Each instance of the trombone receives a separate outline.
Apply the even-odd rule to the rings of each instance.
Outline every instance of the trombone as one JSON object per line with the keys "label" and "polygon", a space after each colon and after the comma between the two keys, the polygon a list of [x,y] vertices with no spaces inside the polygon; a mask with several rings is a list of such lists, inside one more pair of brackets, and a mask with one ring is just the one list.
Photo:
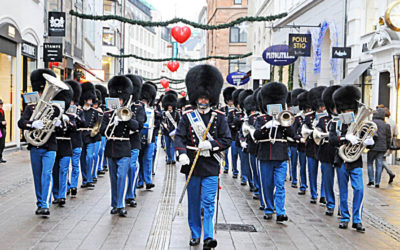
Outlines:
{"label": "trombone", "polygon": [[116,117],[117,117],[122,121],[129,121],[132,117],[133,114],[130,108],[132,99],[132,95],[131,95],[127,104],[126,105],[115,110],[114,111],[110,119],[105,131],[105,136],[108,140],[109,139],[113,136],[116,126],[113,126],[113,125],[115,122]]}

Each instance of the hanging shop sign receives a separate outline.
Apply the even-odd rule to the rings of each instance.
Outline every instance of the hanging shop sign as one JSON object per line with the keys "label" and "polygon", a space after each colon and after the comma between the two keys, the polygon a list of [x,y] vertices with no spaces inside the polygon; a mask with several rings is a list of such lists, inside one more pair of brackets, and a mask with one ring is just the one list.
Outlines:
{"label": "hanging shop sign", "polygon": [[35,45],[25,42],[23,42],[21,48],[21,53],[22,55],[30,58],[35,59],[37,58],[37,47]]}
{"label": "hanging shop sign", "polygon": [[176,60],[178,53],[178,43],[176,42],[172,42],[172,61],[176,61]]}
{"label": "hanging shop sign", "polygon": [[351,48],[349,47],[332,47],[332,58],[338,58],[347,59],[351,58]]}
{"label": "hanging shop sign", "polygon": [[62,62],[63,57],[62,48],[62,43],[44,43],[43,48],[43,58],[44,62]]}
{"label": "hanging shop sign", "polygon": [[238,72],[233,72],[229,74],[226,78],[227,82],[232,85],[238,86],[243,85],[249,82],[250,78],[248,76],[246,79],[242,79],[248,74],[244,72],[236,71]]}
{"label": "hanging shop sign", "polygon": [[48,15],[48,35],[51,36],[55,36],[64,37],[65,35],[66,24],[65,20],[65,12],[49,12]]}
{"label": "hanging shop sign", "polygon": [[311,55],[311,34],[289,34],[289,55],[292,56],[297,56],[310,57]]}
{"label": "hanging shop sign", "polygon": [[263,53],[263,59],[268,63],[272,65],[278,66],[282,66],[289,65],[293,63],[297,60],[297,56],[290,56],[289,53],[289,49],[288,45],[283,44],[281,45],[274,45],[270,47],[267,48]]}

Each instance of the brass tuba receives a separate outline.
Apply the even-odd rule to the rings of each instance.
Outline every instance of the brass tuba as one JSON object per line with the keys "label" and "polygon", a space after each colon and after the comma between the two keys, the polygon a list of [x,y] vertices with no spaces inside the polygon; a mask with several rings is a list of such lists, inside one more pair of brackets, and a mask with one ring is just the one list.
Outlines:
{"label": "brass tuba", "polygon": [[353,134],[359,138],[359,142],[357,144],[353,145],[350,143],[343,145],[339,148],[339,155],[345,162],[350,163],[356,161],[360,156],[366,146],[362,143],[369,137],[372,137],[378,131],[377,125],[373,122],[367,120],[370,115],[374,113],[373,110],[363,105],[357,115],[354,122],[348,127],[347,133]]}
{"label": "brass tuba", "polygon": [[[44,125],[43,129],[25,130],[24,132],[24,136],[27,142],[35,147],[39,147],[46,143],[49,139],[51,135],[54,131],[56,122],[62,117],[63,111],[60,105],[55,103],[51,103],[52,99],[60,92],[63,90],[68,90],[69,88],[65,83],[58,79],[48,74],[43,73],[43,76],[47,82],[41,97],[38,102],[30,118],[30,121],[42,120]],[[53,117],[55,108],[57,108],[61,111],[57,117]]]}

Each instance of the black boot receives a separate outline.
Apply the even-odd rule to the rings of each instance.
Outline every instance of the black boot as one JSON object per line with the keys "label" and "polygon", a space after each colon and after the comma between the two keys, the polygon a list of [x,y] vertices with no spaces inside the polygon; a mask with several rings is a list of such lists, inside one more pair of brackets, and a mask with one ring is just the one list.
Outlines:
{"label": "black boot", "polygon": [[334,212],[334,209],[332,209],[328,208],[325,213],[327,216],[333,216]]}
{"label": "black boot", "polygon": [[374,182],[368,182],[367,186],[373,186],[374,184]]}
{"label": "black boot", "polygon": [[203,243],[203,249],[211,249],[216,247],[217,245],[217,241],[215,239],[209,238],[207,239],[205,239]]}
{"label": "black boot", "polygon": [[121,217],[126,217],[127,213],[127,210],[124,208],[119,208],[118,211],[118,215]]}
{"label": "black boot", "polygon": [[110,214],[112,214],[113,215],[118,213],[118,208],[112,208],[112,211],[111,209]]}
{"label": "black boot", "polygon": [[150,184],[146,184],[146,190],[149,190],[155,187],[155,184],[151,183]]}
{"label": "black boot", "polygon": [[306,191],[307,190],[301,190],[297,193],[300,195],[305,195]]}
{"label": "black boot", "polygon": [[76,196],[77,194],[77,188],[71,188],[71,196]]}
{"label": "black boot", "polygon": [[59,198],[59,203],[57,204],[61,207],[63,207],[65,204],[66,203],[65,198],[61,198],[60,200]]}
{"label": "black boot", "polygon": [[324,197],[320,197],[319,203],[324,204],[326,204],[326,198]]}
{"label": "black boot", "polygon": [[266,220],[271,220],[272,218],[272,214],[265,214],[263,218]]}
{"label": "black boot", "polygon": [[41,213],[41,207],[37,207],[36,211],[35,212],[36,215],[40,215]]}
{"label": "black boot", "polygon": [[362,223],[353,223],[352,226],[352,228],[356,229],[358,233],[359,232],[364,233],[365,231],[365,229],[362,225]]}
{"label": "black boot", "polygon": [[200,244],[200,238],[195,239],[193,238],[192,238],[189,243],[190,246],[196,246]]}
{"label": "black boot", "polygon": [[136,199],[129,199],[126,201],[126,205],[127,204],[131,207],[136,207],[137,205],[137,204],[135,200]]}
{"label": "black boot", "polygon": [[339,227],[341,229],[347,229],[348,227],[348,222],[340,222]]}
{"label": "black boot", "polygon": [[41,208],[41,210],[40,215],[45,216],[49,216],[50,214],[49,208]]}
{"label": "black boot", "polygon": [[317,198],[311,198],[310,203],[312,204],[316,204],[317,202]]}
{"label": "black boot", "polygon": [[279,223],[283,223],[284,221],[288,221],[288,216],[286,215],[278,215],[276,219],[276,222]]}

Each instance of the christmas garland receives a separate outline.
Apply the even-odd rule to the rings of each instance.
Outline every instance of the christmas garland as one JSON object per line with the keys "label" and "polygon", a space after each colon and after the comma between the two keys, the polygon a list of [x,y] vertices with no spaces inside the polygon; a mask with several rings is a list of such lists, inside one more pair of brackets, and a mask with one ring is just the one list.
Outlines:
{"label": "christmas garland", "polygon": [[[251,51],[250,53],[240,55],[232,56],[211,56],[199,58],[192,59],[190,58],[178,58],[174,59],[175,61],[188,62],[194,62],[203,61],[211,59],[229,60],[240,59],[248,57],[252,55]],[[107,55],[112,57],[119,58],[126,58],[133,57],[133,58],[145,61],[156,62],[160,62],[171,61],[171,58],[149,58],[138,56],[133,54],[119,55],[111,53],[107,53]]]}
{"label": "christmas garland", "polygon": [[93,15],[85,14],[70,10],[69,14],[78,17],[82,19],[91,20],[101,20],[99,21],[115,20],[134,25],[138,25],[146,27],[154,27],[167,26],[171,24],[179,23],[183,23],[199,29],[206,30],[213,30],[229,28],[244,22],[254,22],[273,21],[287,16],[287,13],[283,13],[275,15],[267,16],[259,16],[255,17],[249,16],[241,17],[232,21],[228,23],[213,25],[202,24],[195,22],[190,21],[186,19],[180,18],[174,18],[170,20],[166,21],[158,21],[158,22],[138,20],[136,19],[131,19],[116,15]]}
{"label": "christmas garland", "polygon": [[182,79],[174,79],[164,76],[162,76],[158,78],[143,78],[143,80],[148,81],[158,81],[162,79],[166,79],[172,82],[177,84],[180,83],[184,82],[186,80]]}

